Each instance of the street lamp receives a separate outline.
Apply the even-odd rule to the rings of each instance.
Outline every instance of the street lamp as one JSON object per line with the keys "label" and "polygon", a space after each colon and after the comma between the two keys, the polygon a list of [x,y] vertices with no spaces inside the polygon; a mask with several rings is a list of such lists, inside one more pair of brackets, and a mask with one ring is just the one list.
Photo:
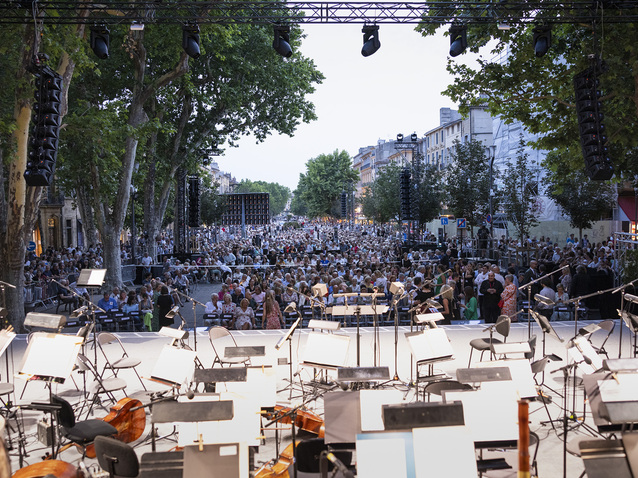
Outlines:
{"label": "street lamp", "polygon": [[131,199],[131,252],[132,262],[134,266],[136,263],[136,233],[135,210],[135,201],[137,197],[137,188],[132,184],[130,185]]}

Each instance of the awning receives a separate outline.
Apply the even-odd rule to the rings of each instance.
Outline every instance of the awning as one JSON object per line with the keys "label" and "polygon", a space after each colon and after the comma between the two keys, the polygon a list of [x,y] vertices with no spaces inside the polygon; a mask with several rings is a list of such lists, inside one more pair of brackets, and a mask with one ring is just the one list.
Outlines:
{"label": "awning", "polygon": [[634,196],[618,196],[618,203],[622,211],[626,216],[628,221],[636,222],[636,201]]}

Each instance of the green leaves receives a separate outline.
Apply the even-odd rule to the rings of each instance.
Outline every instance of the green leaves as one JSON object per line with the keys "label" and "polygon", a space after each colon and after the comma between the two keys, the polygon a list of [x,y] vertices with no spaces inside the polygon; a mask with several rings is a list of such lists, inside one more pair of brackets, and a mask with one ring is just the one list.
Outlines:
{"label": "green leaves", "polygon": [[342,190],[348,192],[352,191],[353,185],[358,179],[358,172],[352,169],[350,155],[345,151],[336,150],[330,154],[322,154],[315,158],[310,159],[306,164],[306,173],[300,175],[300,180],[297,188],[294,192],[293,207],[293,213],[300,215],[305,208],[306,214],[311,218],[327,216],[340,217],[340,206],[339,201]]}

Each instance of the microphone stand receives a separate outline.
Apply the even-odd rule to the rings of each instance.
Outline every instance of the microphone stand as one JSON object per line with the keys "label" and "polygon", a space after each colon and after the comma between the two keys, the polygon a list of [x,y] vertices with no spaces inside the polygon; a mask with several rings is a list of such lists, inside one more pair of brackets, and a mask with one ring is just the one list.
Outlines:
{"label": "microphone stand", "polygon": [[566,265],[550,273],[544,275],[519,287],[518,290],[522,290],[527,289],[528,303],[528,310],[527,314],[528,324],[528,341],[531,337],[531,316],[530,311],[532,307],[531,300],[531,286],[539,282],[545,278],[549,277],[566,268],[569,268],[569,265]]}
{"label": "microphone stand", "polygon": [[[194,351],[197,352],[197,323],[196,306],[199,305],[205,308],[206,306],[192,297],[180,291],[176,288],[172,287],[172,291],[185,298],[190,300],[192,302],[192,306],[194,323],[193,327],[194,347]],[[161,285],[168,287],[166,284],[160,282]],[[184,320],[180,313],[180,317]]]}
{"label": "microphone stand", "polygon": [[[638,279],[634,279],[634,280],[624,285],[619,287],[610,293],[613,295],[618,292],[622,291],[621,298],[621,305],[620,310],[624,312],[624,305],[625,295],[624,291],[627,287],[631,286],[636,282],[638,282]],[[620,327],[619,336],[619,347],[618,358],[621,358],[622,352],[623,325],[622,312],[621,314],[619,329]]]}
{"label": "microphone stand", "polygon": [[97,332],[95,312],[97,310],[103,313],[106,313],[106,311],[95,304],[94,304],[92,300],[87,300],[87,299],[70,288],[62,284],[56,280],[51,278],[50,280],[63,288],[68,291],[73,295],[89,303],[91,312],[90,312],[93,329],[93,337],[94,359],[94,365],[97,371],[97,368],[98,363],[97,344],[96,336]]}

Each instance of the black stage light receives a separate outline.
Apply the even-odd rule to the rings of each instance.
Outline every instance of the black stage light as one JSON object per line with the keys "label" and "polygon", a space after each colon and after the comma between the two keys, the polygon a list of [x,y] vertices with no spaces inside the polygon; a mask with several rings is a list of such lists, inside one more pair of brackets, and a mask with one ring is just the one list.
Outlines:
{"label": "black stage light", "polygon": [[551,26],[539,25],[534,28],[533,33],[533,39],[534,49],[536,57],[543,57],[548,51],[551,46]]}
{"label": "black stage light", "polygon": [[450,56],[455,57],[459,55],[464,52],[467,47],[467,34],[466,36],[467,29],[465,25],[457,24],[452,24],[449,31],[450,39]]}
{"label": "black stage light", "polygon": [[292,49],[290,45],[290,26],[274,25],[274,37],[272,46],[275,51],[282,56],[288,58],[292,56]]}
{"label": "black stage light", "polygon": [[411,142],[416,142],[418,141],[418,137],[416,133],[412,133],[414,134],[411,134]]}
{"label": "black stage light", "polygon": [[182,45],[184,50],[190,57],[196,59],[201,55],[199,43],[200,41],[199,31],[200,31],[198,24],[183,25],[183,40]]}
{"label": "black stage light", "polygon": [[110,41],[109,32],[108,28],[104,25],[96,25],[91,27],[90,46],[94,53],[98,58],[103,60],[109,58],[109,51]]}
{"label": "black stage light", "polygon": [[403,142],[404,137],[403,134],[397,134],[396,141],[399,142]]}
{"label": "black stage light", "polygon": [[380,43],[378,35],[379,27],[376,25],[366,25],[362,28],[363,38],[363,46],[361,52],[364,57],[367,57],[375,53],[380,47]]}

